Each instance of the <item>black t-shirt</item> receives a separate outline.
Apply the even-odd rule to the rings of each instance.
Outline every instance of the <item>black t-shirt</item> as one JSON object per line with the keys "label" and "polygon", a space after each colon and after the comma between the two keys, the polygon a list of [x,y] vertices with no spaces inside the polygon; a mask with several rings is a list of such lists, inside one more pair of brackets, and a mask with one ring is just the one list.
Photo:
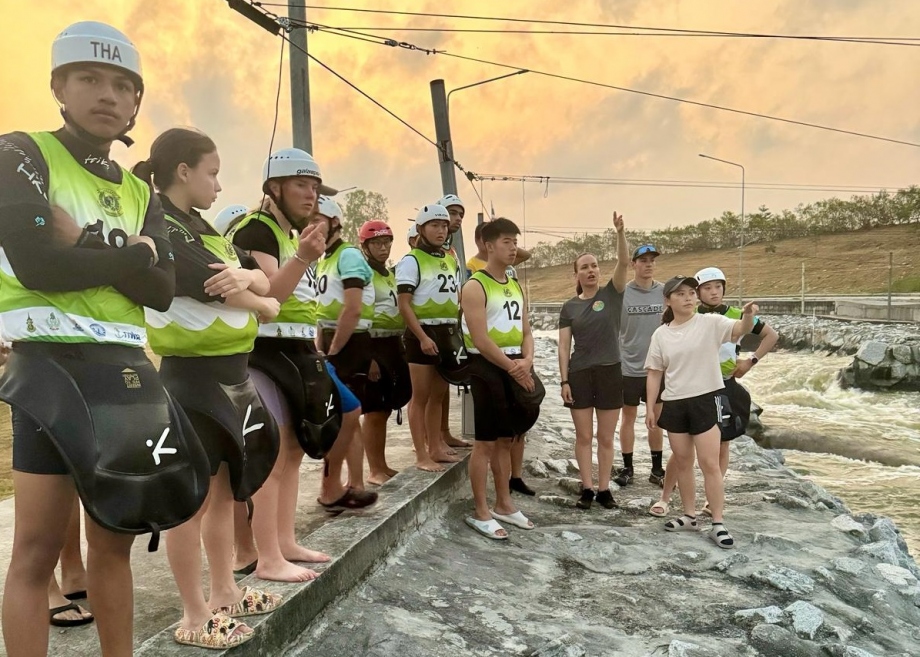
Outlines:
{"label": "black t-shirt", "polygon": [[569,372],[581,370],[596,366],[618,364],[621,359],[619,347],[620,324],[624,294],[616,290],[611,279],[607,285],[599,289],[595,296],[589,299],[581,299],[577,296],[565,302],[561,310],[559,324],[560,328],[571,327],[574,347],[569,367]]}
{"label": "black t-shirt", "polygon": [[[220,236],[218,232],[194,210],[187,214],[175,206],[167,196],[161,194],[160,199],[165,213],[177,223],[167,219],[166,224],[175,257],[176,277],[176,296],[186,296],[202,302],[225,301],[221,296],[211,296],[204,291],[204,283],[219,272],[208,265],[224,262],[204,246],[202,235]],[[255,259],[238,248],[233,246],[243,268],[248,269],[260,269]]]}
{"label": "black t-shirt", "polygon": [[[267,254],[275,258],[280,263],[280,251],[277,237],[270,227],[260,220],[252,219],[244,226],[236,230],[233,235],[233,244],[248,253],[255,251]],[[277,223],[277,220],[269,213],[262,211],[262,215]]]}

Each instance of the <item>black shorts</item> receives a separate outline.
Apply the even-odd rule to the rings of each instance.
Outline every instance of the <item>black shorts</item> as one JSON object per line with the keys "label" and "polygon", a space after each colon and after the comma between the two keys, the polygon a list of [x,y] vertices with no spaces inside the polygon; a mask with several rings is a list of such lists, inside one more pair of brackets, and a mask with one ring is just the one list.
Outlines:
{"label": "black shorts", "polygon": [[460,330],[459,324],[440,324],[438,325],[422,325],[423,330],[427,336],[436,342],[439,348],[439,353],[434,355],[425,354],[421,348],[420,342],[412,331],[407,329],[404,335],[404,342],[407,361],[413,364],[438,366],[441,362],[445,351],[449,352],[448,348],[451,330],[455,332]]}
{"label": "black shorts", "polygon": [[686,433],[694,436],[702,434],[716,426],[721,427],[730,421],[731,415],[730,403],[724,389],[720,389],[694,397],[676,400],[664,400],[662,411],[657,423],[661,428],[673,433]]}
{"label": "black shorts", "polygon": [[[334,355],[327,355],[327,360],[335,367],[336,373],[341,380],[355,395],[363,406],[366,395],[367,376],[372,358],[371,336],[366,332],[354,332],[340,352]],[[323,344],[327,350],[331,344],[335,331],[331,329],[323,329]]]}
{"label": "black shorts", "polygon": [[[642,403],[647,403],[647,398],[646,390],[647,386],[647,377],[637,377],[623,376],[623,405],[633,407],[637,407]],[[661,394],[665,391],[664,375],[662,374],[658,398],[658,403],[661,403]]]}
{"label": "black shorts", "polygon": [[389,413],[405,405],[411,397],[411,382],[401,335],[390,337],[376,337],[371,339],[371,352],[381,371],[381,378],[377,381],[368,380],[365,389],[365,397],[362,401],[362,413]]}
{"label": "black shorts", "polygon": [[[234,386],[245,382],[249,377],[247,365],[248,361],[248,354],[205,357],[163,357],[159,369],[166,388],[176,398],[175,388],[170,389],[170,381],[180,377],[204,385],[215,382],[228,386]],[[236,457],[230,450],[227,430],[212,416],[192,408],[182,406],[209,458],[211,477],[215,476],[222,462],[229,462]]]}
{"label": "black shorts", "polygon": [[33,474],[54,475],[69,475],[70,471],[50,437],[35,421],[24,412],[16,407],[11,407],[11,419],[13,444],[12,455],[12,469],[16,471]]}
{"label": "black shorts", "polygon": [[594,366],[586,369],[573,372],[569,372],[569,384],[573,398],[573,403],[564,405],[570,408],[575,409],[593,408],[599,410],[613,410],[620,409],[624,402],[623,379],[621,372],[621,363],[611,365]]}
{"label": "black shorts", "polygon": [[[515,401],[511,386],[517,385],[508,373],[478,354],[469,354],[470,385],[474,408],[475,441],[493,442],[501,438],[521,438],[535,424],[536,418],[519,407]],[[523,356],[509,356],[514,360]]]}

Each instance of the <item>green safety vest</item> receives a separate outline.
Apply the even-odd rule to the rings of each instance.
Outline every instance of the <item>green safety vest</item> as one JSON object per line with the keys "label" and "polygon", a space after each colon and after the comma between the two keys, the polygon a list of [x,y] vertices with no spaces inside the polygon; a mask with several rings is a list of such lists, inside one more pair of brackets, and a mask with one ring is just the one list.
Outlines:
{"label": "green safety vest", "polygon": [[[6,340],[69,343],[100,343],[144,347],[146,337],[143,307],[108,285],[76,291],[56,292],[26,289],[17,278],[4,251],[0,247],[0,318]],[[86,170],[50,132],[30,133],[48,166],[49,174],[47,198],[50,205],[60,207],[69,214],[79,227],[93,226],[111,246],[123,247],[128,236],[140,235],[150,201],[150,187],[145,183],[124,169],[121,183],[110,182]],[[35,217],[37,223],[51,218]]]}
{"label": "green safety vest", "polygon": [[[258,325],[258,337],[313,339],[316,331],[315,310],[315,293],[308,269],[295,288],[291,296],[282,303],[279,314],[272,322]],[[279,268],[296,255],[299,242],[298,238],[292,234],[286,235],[273,217],[258,211],[245,216],[228,234],[227,238],[232,241],[235,233],[253,221],[261,222],[269,227],[277,240],[279,249]]]}
{"label": "green safety vest", "polygon": [[[486,298],[486,323],[489,337],[506,355],[522,354],[523,336],[523,315],[525,311],[523,292],[517,280],[508,277],[505,283],[498,282],[481,269],[471,275],[469,284],[475,281],[482,285]],[[470,334],[464,315],[461,322],[464,341],[467,351],[471,353],[478,353]]]}
{"label": "green safety vest", "polygon": [[389,270],[385,276],[373,268],[373,283],[375,296],[374,305],[374,312],[371,331],[371,335],[375,337],[385,337],[402,334],[406,327],[405,322],[398,309],[397,294],[397,287],[394,273]]}
{"label": "green safety vest", "polygon": [[446,254],[442,257],[435,256],[420,249],[413,249],[404,257],[416,259],[419,271],[419,282],[412,295],[411,306],[420,324],[456,323],[459,312],[459,271],[456,259],[451,254]]}
{"label": "green safety vest", "polygon": [[[344,307],[344,290],[343,281],[339,268],[339,258],[348,249],[358,250],[349,243],[342,241],[331,254],[325,255],[319,260],[316,269],[316,288],[317,292],[316,319],[319,328],[336,328],[339,317]],[[366,332],[371,328],[374,315],[374,307],[375,295],[373,283],[370,281],[364,285],[362,291],[360,316],[355,332]]]}
{"label": "green safety vest", "polygon": [[[259,326],[255,313],[244,309],[230,307],[218,301],[202,302],[190,297],[176,296],[167,311],[163,313],[146,307],[145,312],[150,346],[154,353],[163,356],[221,356],[247,353],[252,350]],[[231,268],[238,269],[241,264],[232,243],[220,235],[200,234],[200,239],[204,248]],[[186,234],[189,241],[195,241],[195,237],[181,221],[167,214],[166,220],[179,227]]]}

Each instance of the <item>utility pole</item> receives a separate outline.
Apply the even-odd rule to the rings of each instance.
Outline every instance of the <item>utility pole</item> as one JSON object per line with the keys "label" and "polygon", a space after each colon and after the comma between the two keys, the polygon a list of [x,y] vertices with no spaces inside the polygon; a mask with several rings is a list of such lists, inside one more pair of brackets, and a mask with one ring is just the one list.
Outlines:
{"label": "utility pole", "polygon": [[[309,73],[309,67],[307,53],[307,39],[308,31],[306,27],[293,27],[289,36],[292,46],[289,51],[290,65],[293,146],[314,155],[312,140]],[[294,24],[301,25],[306,23],[306,9],[304,0],[288,0],[288,16]]]}
{"label": "utility pole", "polygon": [[[457,187],[456,172],[454,163],[445,84],[443,79],[438,79],[430,82],[430,86],[434,119],[442,188],[442,194],[458,195]],[[451,245],[455,250],[459,259],[461,283],[466,281],[465,265],[466,261],[462,230],[462,226],[451,241]]]}
{"label": "utility pole", "polygon": [[806,288],[805,267],[805,263],[806,262],[802,261],[801,266],[801,295],[800,314],[805,315],[805,296]]}
{"label": "utility pole", "polygon": [[887,318],[890,322],[892,319],[892,297],[893,275],[893,252],[889,252],[888,282],[887,307]]}

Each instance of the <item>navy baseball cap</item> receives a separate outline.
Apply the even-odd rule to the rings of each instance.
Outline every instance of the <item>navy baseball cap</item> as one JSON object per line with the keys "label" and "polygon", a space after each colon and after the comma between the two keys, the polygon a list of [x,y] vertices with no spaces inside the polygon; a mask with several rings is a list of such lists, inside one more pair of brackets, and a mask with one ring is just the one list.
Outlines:
{"label": "navy baseball cap", "polygon": [[632,261],[634,261],[640,257],[644,255],[650,254],[654,256],[659,256],[660,254],[658,250],[654,246],[650,244],[646,244],[638,247],[634,250],[632,257]]}

